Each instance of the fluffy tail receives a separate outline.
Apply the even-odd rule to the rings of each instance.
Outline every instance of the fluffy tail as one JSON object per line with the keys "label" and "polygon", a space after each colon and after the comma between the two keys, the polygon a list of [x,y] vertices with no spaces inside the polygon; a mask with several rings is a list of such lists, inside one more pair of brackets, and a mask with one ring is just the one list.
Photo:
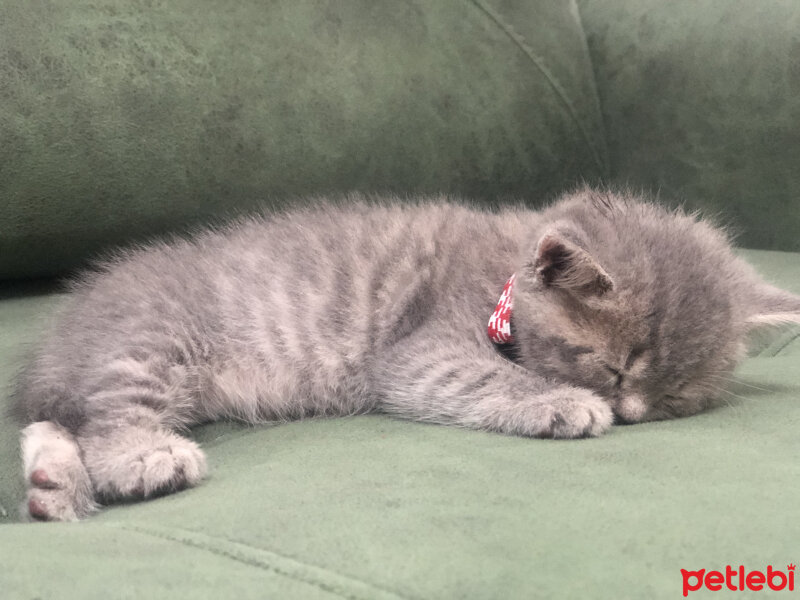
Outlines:
{"label": "fluffy tail", "polygon": [[51,421],[38,421],[23,429],[21,437],[22,454],[25,480],[28,487],[27,499],[21,510],[24,517],[37,520],[74,521],[85,517],[97,509],[92,486],[88,473],[82,461],[79,447],[73,436],[64,428]]}

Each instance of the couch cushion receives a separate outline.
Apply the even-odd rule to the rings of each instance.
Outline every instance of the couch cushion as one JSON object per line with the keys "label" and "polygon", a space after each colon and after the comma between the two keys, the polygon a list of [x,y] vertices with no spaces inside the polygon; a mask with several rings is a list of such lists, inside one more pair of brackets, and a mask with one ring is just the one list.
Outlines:
{"label": "couch cushion", "polygon": [[572,0],[358,1],[322,3],[313,0],[220,2],[212,0],[179,0],[144,4],[127,0],[78,1],[65,2],[0,3],[0,198],[0,278],[53,275],[68,270],[102,247],[261,205],[276,206],[298,195],[360,191],[452,193],[484,199],[515,196],[540,200],[582,179],[592,180],[605,175],[605,148],[585,42]]}
{"label": "couch cushion", "polygon": [[[4,598],[217,597],[382,598],[680,597],[682,569],[723,569],[726,564],[758,569],[796,562],[800,525],[796,519],[800,413],[800,341],[793,332],[768,345],[743,364],[725,407],[688,419],[615,428],[599,439],[568,441],[533,440],[400,421],[381,416],[308,421],[255,429],[222,423],[196,429],[195,435],[208,453],[212,476],[201,487],[148,502],[114,507],[81,524],[18,524],[15,510],[21,499],[16,430],[5,420],[0,431],[0,503],[5,509],[0,527],[0,586]],[[24,341],[33,339],[59,298],[39,295],[0,301],[0,378],[7,382]],[[800,255],[750,250],[744,254],[770,281],[800,293]]]}
{"label": "couch cushion", "polygon": [[740,243],[747,247],[800,251],[800,62],[800,3],[790,0],[755,2],[736,0],[713,2],[646,0],[578,0],[588,39],[607,133],[613,182],[660,191],[663,199],[683,201],[690,206],[724,214],[741,233]]}

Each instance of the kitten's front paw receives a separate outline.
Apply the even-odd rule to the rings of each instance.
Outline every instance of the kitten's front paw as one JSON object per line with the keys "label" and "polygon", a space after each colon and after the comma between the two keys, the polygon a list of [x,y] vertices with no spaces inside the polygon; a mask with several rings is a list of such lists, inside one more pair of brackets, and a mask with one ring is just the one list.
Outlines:
{"label": "kitten's front paw", "polygon": [[567,439],[599,436],[610,428],[613,422],[613,413],[608,403],[595,394],[587,390],[578,388],[564,388],[554,392],[548,406],[549,410],[546,416],[548,423],[539,437]]}

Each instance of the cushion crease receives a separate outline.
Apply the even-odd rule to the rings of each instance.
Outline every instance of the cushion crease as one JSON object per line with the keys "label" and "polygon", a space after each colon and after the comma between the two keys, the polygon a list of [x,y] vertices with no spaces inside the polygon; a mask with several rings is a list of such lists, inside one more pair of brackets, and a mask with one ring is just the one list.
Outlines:
{"label": "cushion crease", "polygon": [[286,557],[269,550],[258,548],[242,543],[185,529],[108,523],[108,526],[155,537],[206,551],[264,570],[317,587],[326,592],[338,595],[349,600],[369,600],[374,599],[397,600],[410,600],[409,596],[402,596],[395,592],[384,589],[379,586],[319,567],[305,563],[294,558]]}
{"label": "cushion crease", "polygon": [[607,172],[601,156],[583,122],[577,117],[577,113],[566,92],[557,79],[543,63],[542,59],[535,54],[532,49],[526,42],[523,36],[502,20],[498,14],[479,0],[470,0],[479,10],[489,17],[491,21],[507,35],[544,77],[559,99],[569,117],[576,125],[589,149],[596,164],[603,174]]}

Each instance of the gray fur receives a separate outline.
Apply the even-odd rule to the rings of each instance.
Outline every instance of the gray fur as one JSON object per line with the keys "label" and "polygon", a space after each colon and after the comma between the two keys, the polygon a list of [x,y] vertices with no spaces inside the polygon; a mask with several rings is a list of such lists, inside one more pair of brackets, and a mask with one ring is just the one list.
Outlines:
{"label": "gray fur", "polygon": [[[700,219],[628,197],[583,188],[540,213],[518,208],[485,213],[443,199],[406,203],[354,201],[241,220],[227,227],[122,253],[77,281],[56,325],[19,381],[18,398],[29,425],[25,472],[31,478],[27,510],[37,519],[81,519],[99,502],[155,495],[198,483],[206,472],[202,450],[176,432],[198,423],[226,418],[255,423],[320,415],[350,415],[376,410],[411,419],[537,437],[572,438],[602,434],[616,419],[629,422],[689,415],[708,406],[743,353],[746,333],[758,325],[800,320],[800,299],[764,284],[733,252],[724,233]],[[518,273],[514,302],[515,363],[503,358],[487,337],[486,324],[507,278]],[[46,450],[55,427],[75,451]]]}

